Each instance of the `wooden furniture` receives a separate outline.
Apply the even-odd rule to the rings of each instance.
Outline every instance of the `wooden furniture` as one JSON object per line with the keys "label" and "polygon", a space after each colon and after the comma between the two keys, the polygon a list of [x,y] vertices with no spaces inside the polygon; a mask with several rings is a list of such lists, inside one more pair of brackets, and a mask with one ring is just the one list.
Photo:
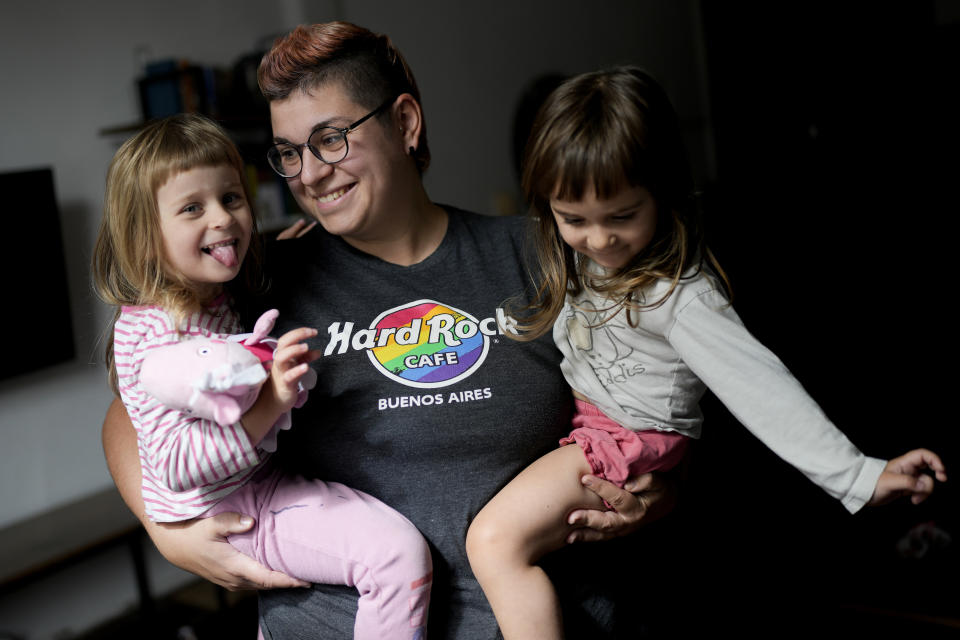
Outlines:
{"label": "wooden furniture", "polygon": [[120,545],[128,547],[134,570],[141,608],[150,610],[152,603],[142,545],[144,533],[140,523],[124,504],[118,492],[113,487],[0,529],[0,595],[92,556]]}

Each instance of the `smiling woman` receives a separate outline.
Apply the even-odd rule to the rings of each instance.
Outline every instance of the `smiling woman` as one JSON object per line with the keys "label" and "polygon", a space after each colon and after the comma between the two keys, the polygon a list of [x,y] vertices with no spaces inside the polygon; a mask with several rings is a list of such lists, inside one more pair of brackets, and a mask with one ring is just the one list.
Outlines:
{"label": "smiling woman", "polygon": [[[271,118],[276,141],[312,139],[315,131],[340,124],[352,131],[349,144],[342,148],[348,152],[335,163],[322,160],[313,153],[300,154],[301,166],[296,176],[286,178],[292,194],[303,211],[316,218],[326,231],[343,238],[358,249],[368,251],[393,245],[393,239],[399,237],[411,240],[411,222],[423,213],[429,216],[425,224],[417,223],[423,232],[416,234],[409,257],[397,256],[398,260],[418,262],[438,245],[445,229],[445,217],[440,209],[411,187],[419,183],[419,175],[407,152],[419,138],[422,119],[420,107],[410,94],[402,94],[365,115],[361,107],[355,103],[339,84],[294,91],[287,98],[271,103]],[[385,126],[376,119],[358,128],[350,129],[379,111],[390,114],[399,125]],[[410,194],[398,199],[400,193]]]}

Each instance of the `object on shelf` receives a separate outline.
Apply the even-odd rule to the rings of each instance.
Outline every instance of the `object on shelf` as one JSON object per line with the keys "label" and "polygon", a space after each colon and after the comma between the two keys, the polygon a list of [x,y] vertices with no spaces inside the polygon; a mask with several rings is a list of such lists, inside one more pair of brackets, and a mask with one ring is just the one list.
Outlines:
{"label": "object on shelf", "polygon": [[223,83],[217,77],[223,74],[214,68],[195,65],[183,60],[165,60],[147,64],[146,75],[138,80],[142,116],[144,120],[163,117],[183,112],[190,113],[201,113],[216,116],[219,103],[218,92]]}

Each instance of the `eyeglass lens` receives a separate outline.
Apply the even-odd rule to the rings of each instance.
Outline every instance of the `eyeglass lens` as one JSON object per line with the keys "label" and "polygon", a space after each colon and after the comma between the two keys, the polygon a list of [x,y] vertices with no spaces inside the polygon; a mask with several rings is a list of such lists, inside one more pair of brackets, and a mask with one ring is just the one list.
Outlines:
{"label": "eyeglass lens", "polygon": [[296,177],[302,169],[302,149],[305,145],[319,159],[328,164],[334,164],[343,160],[347,155],[349,146],[346,138],[347,134],[364,122],[382,111],[393,102],[395,98],[390,98],[375,109],[350,125],[343,129],[332,127],[321,127],[312,132],[307,142],[303,145],[298,145],[287,143],[276,144],[269,148],[267,154],[269,164],[279,174],[284,177]]}
{"label": "eyeglass lens", "polygon": [[[325,127],[316,130],[312,133],[306,145],[317,158],[329,164],[338,163],[346,157],[348,147],[346,137],[342,131],[337,129]],[[295,145],[283,143],[275,145],[268,150],[268,160],[273,169],[283,176],[291,177],[297,175],[301,169],[301,148]]]}

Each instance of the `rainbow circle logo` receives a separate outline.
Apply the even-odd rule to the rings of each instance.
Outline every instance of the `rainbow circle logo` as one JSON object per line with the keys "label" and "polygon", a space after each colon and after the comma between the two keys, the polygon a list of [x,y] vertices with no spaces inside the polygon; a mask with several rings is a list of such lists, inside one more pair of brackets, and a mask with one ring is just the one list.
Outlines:
{"label": "rainbow circle logo", "polygon": [[377,346],[368,349],[369,359],[381,373],[393,380],[407,386],[421,388],[438,388],[453,384],[470,376],[485,361],[489,348],[489,339],[478,320],[461,310],[430,300],[421,300],[383,312],[370,325],[378,337]]}

